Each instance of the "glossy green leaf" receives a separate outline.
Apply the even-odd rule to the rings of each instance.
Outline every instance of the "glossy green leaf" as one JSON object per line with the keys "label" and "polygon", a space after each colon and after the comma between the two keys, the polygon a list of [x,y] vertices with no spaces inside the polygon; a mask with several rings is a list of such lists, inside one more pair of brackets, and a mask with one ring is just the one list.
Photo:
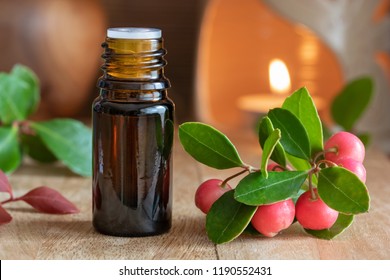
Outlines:
{"label": "glossy green leaf", "polygon": [[47,147],[43,142],[41,138],[37,135],[22,135],[21,139],[22,143],[23,151],[33,159],[40,162],[45,163],[50,163],[56,161],[57,159],[55,156]]}
{"label": "glossy green leaf", "polygon": [[15,125],[11,127],[0,127],[0,169],[6,173],[10,173],[18,168],[21,164],[22,156],[19,145],[18,138],[18,129]]}
{"label": "glossy green leaf", "polygon": [[305,229],[306,232],[316,237],[321,239],[330,240],[341,234],[343,232],[351,225],[354,219],[354,215],[347,215],[340,213],[335,223],[331,228],[322,230],[315,230]]}
{"label": "glossy green leaf", "polygon": [[248,225],[243,232],[243,234],[249,235],[252,236],[264,236],[253,227],[252,223],[249,223]]}
{"label": "glossy green leaf", "polygon": [[78,121],[70,119],[54,119],[54,120],[42,122],[31,122],[31,126],[41,138],[43,142],[52,153],[74,172],[83,176],[90,176],[92,171],[92,141],[91,130],[82,123]]}
{"label": "glossy green leaf", "polygon": [[319,172],[318,187],[318,193],[322,200],[330,207],[345,214],[356,214],[366,212],[369,210],[370,198],[366,187],[355,174],[344,168],[340,167],[331,167],[323,169]]}
{"label": "glossy green leaf", "polygon": [[17,65],[11,72],[10,74],[0,73],[0,120],[5,124],[10,124],[16,120],[25,120],[35,109],[39,101],[39,97],[38,81],[36,77],[28,68]]}
{"label": "glossy green leaf", "polygon": [[[264,117],[263,117],[259,123],[258,128],[259,142],[261,147],[264,149],[264,145],[266,140],[269,136],[274,130],[274,128],[270,119],[266,116]],[[281,166],[286,167],[286,155],[284,150],[281,144],[277,143],[270,158]]]}
{"label": "glossy green leaf", "polygon": [[323,135],[322,124],[316,107],[313,100],[310,95],[307,89],[303,87],[294,92],[291,96],[287,97],[282,106],[282,108],[287,110],[294,114],[301,122],[305,128],[307,132],[309,139],[312,155],[323,150]]}
{"label": "glossy green leaf", "polygon": [[294,156],[308,160],[310,159],[311,153],[310,144],[308,136],[305,128],[298,118],[294,114],[287,110],[279,108],[276,108],[269,111],[268,115],[274,127],[281,130],[282,136],[280,142],[286,152]]}
{"label": "glossy green leaf", "polygon": [[279,129],[275,129],[269,136],[265,141],[262,155],[261,170],[261,174],[266,178],[268,178],[268,174],[267,167],[269,159],[279,141],[281,137],[281,133]]}
{"label": "glossy green leaf", "polygon": [[239,236],[243,232],[250,222],[257,208],[257,207],[245,205],[235,200],[233,196],[235,190],[231,190],[222,195],[212,206],[206,217],[206,230],[210,240],[217,244],[225,243],[231,241]]}
{"label": "glossy green leaf", "polygon": [[352,81],[343,88],[341,92],[337,94],[331,105],[331,114],[334,121],[345,129],[345,130],[350,131],[354,126],[356,122],[363,114],[370,102],[373,94],[373,80],[369,77],[361,77],[363,78],[356,79]]}
{"label": "glossy green leaf", "polygon": [[[291,166],[297,170],[299,171],[303,171],[311,169],[311,166],[310,161],[295,157],[291,155],[288,154],[286,155],[290,166]],[[314,185],[317,185],[317,178],[318,177],[314,176],[312,178]]]}
{"label": "glossy green leaf", "polygon": [[218,169],[226,169],[236,167],[241,167],[243,164],[236,149],[229,139],[223,133],[208,125],[196,122],[188,122],[179,126],[179,139],[185,151],[198,161],[208,166]]}
{"label": "glossy green leaf", "polygon": [[255,172],[246,176],[240,181],[235,189],[235,199],[238,201],[248,205],[257,206],[265,204],[269,204],[290,198],[296,194],[308,176],[308,173],[304,171],[294,171],[272,172],[268,172],[268,178],[263,177],[260,172]]}
{"label": "glossy green leaf", "polygon": [[307,170],[311,168],[310,162],[307,160],[299,158],[293,156],[288,154],[287,157],[289,164],[297,170],[304,171],[302,170]]}

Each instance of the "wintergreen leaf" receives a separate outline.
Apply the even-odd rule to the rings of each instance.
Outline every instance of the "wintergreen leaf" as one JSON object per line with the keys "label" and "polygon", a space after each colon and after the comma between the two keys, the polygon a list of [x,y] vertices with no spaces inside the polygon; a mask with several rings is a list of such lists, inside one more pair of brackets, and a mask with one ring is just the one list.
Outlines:
{"label": "wintergreen leaf", "polygon": [[279,129],[275,129],[265,141],[262,155],[261,170],[261,174],[263,174],[265,178],[268,178],[268,173],[267,169],[268,161],[276,146],[278,144],[281,137],[281,133]]}
{"label": "wintergreen leaf", "polygon": [[235,189],[235,199],[238,201],[248,205],[256,206],[265,204],[269,204],[290,198],[297,193],[307,177],[308,173],[304,171],[291,171],[275,172],[269,171],[267,180],[260,172],[252,173],[246,176],[240,181]]}
{"label": "wintergreen leaf", "polygon": [[252,223],[249,223],[243,232],[243,234],[246,234],[252,236],[264,236],[259,232],[253,227]]}
{"label": "wintergreen leaf", "polygon": [[344,168],[340,167],[331,167],[320,170],[319,174],[318,185],[318,193],[322,200],[330,207],[337,211],[347,214],[356,214],[366,212],[369,210],[370,198],[366,187],[355,174]]}
{"label": "wintergreen leaf", "polygon": [[[311,165],[309,161],[299,158],[295,157],[291,155],[288,154],[286,155],[290,166],[294,167],[295,169],[299,171],[303,171],[311,169]],[[316,186],[317,184],[317,177],[315,176],[312,177],[312,181]]]}
{"label": "wintergreen leaf", "polygon": [[306,130],[308,135],[311,148],[311,153],[314,154],[323,150],[323,135],[322,124],[315,105],[308,91],[304,86],[296,91],[290,96],[286,98],[282,106],[282,108],[287,110],[294,114],[301,122]]}
{"label": "wintergreen leaf", "polygon": [[50,121],[40,122],[31,122],[31,126],[41,138],[43,142],[52,153],[74,172],[83,176],[90,176],[92,171],[92,141],[91,130],[82,123],[72,119],[55,119]]}
{"label": "wintergreen leaf", "polygon": [[22,157],[19,145],[18,138],[18,129],[15,125],[11,127],[0,127],[0,169],[4,171],[5,173],[9,173],[17,169],[21,163]]}
{"label": "wintergreen leaf", "polygon": [[250,222],[257,208],[257,207],[245,205],[235,200],[233,196],[234,189],[223,194],[212,206],[206,217],[206,230],[210,240],[217,244],[225,243],[231,241],[237,237],[243,232]]}
{"label": "wintergreen leaf", "polygon": [[218,169],[226,169],[236,167],[241,167],[243,164],[236,149],[229,139],[224,134],[212,127],[203,123],[193,122],[188,122],[179,126],[179,139],[185,151],[198,161],[208,166]]}
{"label": "wintergreen leaf", "polygon": [[57,159],[53,153],[49,150],[38,135],[28,135],[24,134],[21,138],[24,153],[28,154],[31,158],[40,162],[44,163],[48,163],[56,161]]}
{"label": "wintergreen leaf", "polygon": [[37,77],[27,68],[18,65],[12,70],[10,74],[0,73],[0,120],[5,124],[10,124],[16,120],[25,120],[35,109],[39,101],[39,93]]}
{"label": "wintergreen leaf", "polygon": [[316,237],[321,239],[330,240],[334,238],[346,230],[352,223],[354,219],[354,215],[347,215],[340,213],[339,213],[338,217],[335,223],[331,228],[322,230],[315,230],[305,229],[306,232]]}
{"label": "wintergreen leaf", "polygon": [[373,80],[369,77],[361,77],[363,78],[356,79],[352,81],[344,87],[340,93],[336,96],[331,105],[331,114],[334,121],[338,124],[342,126],[345,130],[350,131],[354,126],[357,120],[360,118],[367,107],[372,97],[373,91]]}
{"label": "wintergreen leaf", "polygon": [[294,156],[308,160],[310,159],[311,153],[310,144],[308,136],[305,128],[298,118],[294,114],[287,110],[279,108],[276,108],[269,111],[268,115],[274,127],[280,129],[282,136],[280,142],[286,152]]}
{"label": "wintergreen leaf", "polygon": [[287,157],[288,161],[292,167],[293,166],[296,170],[304,171],[302,170],[307,170],[311,168],[310,162],[306,160],[292,156],[292,155],[287,154]]}
{"label": "wintergreen leaf", "polygon": [[[264,149],[264,145],[266,140],[269,136],[274,130],[274,128],[270,119],[266,116],[264,117],[263,117],[259,123],[258,128],[259,142],[261,147]],[[270,158],[277,163],[284,167],[286,167],[286,155],[284,150],[281,144],[277,143],[273,152]]]}
{"label": "wintergreen leaf", "polygon": [[28,110],[28,115],[31,115],[37,108],[39,104],[40,100],[40,95],[39,80],[35,73],[29,68],[25,66],[18,64],[17,64],[12,68],[11,73],[11,75],[19,78],[19,79],[24,81],[29,84],[30,89],[31,93],[31,103],[29,112]]}
{"label": "wintergreen leaf", "polygon": [[371,141],[371,135],[368,133],[363,133],[355,135],[361,140],[365,147],[368,147]]}

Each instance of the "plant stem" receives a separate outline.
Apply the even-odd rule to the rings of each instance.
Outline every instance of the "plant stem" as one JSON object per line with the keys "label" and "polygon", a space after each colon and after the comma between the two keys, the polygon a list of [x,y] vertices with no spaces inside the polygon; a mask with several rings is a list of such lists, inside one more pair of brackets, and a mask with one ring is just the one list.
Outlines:
{"label": "plant stem", "polygon": [[0,203],[3,205],[6,204],[10,202],[16,201],[19,199],[15,199],[12,197]]}
{"label": "plant stem", "polygon": [[249,173],[249,170],[245,168],[245,169],[227,178],[221,183],[221,187],[224,188],[228,181],[238,176],[239,176],[248,171]]}
{"label": "plant stem", "polygon": [[314,190],[312,182],[312,176],[315,175],[311,172],[310,171],[308,179],[309,183],[309,189],[311,194],[311,198],[312,200],[316,200],[317,198],[315,193]]}
{"label": "plant stem", "polygon": [[325,160],[320,160],[317,164],[318,166],[323,163],[328,167],[331,166],[329,167],[333,167],[338,166],[338,165],[331,161],[327,160],[323,159]]}

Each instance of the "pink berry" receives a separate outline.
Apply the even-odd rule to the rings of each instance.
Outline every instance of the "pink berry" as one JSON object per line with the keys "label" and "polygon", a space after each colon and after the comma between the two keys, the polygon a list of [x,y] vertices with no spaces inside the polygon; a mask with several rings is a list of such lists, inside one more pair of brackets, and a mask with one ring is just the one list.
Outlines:
{"label": "pink berry", "polygon": [[220,187],[223,181],[218,179],[209,179],[201,184],[198,188],[195,194],[195,204],[203,213],[207,214],[209,211],[213,203],[226,192],[232,189],[231,188],[227,183],[224,187]]}
{"label": "pink berry", "polygon": [[352,172],[364,183],[366,182],[366,170],[363,164],[360,162],[350,158],[338,158],[334,163],[351,171]]}
{"label": "pink berry", "polygon": [[339,132],[330,137],[324,145],[325,151],[335,149],[335,151],[330,151],[325,153],[325,159],[335,162],[337,159],[344,158],[351,158],[359,162],[363,162],[365,155],[365,148],[363,144],[359,138],[353,134],[348,132]]}
{"label": "pink berry", "polygon": [[[270,162],[267,166],[267,170],[269,171],[273,171],[280,172],[285,170],[285,168],[284,168],[278,164],[274,162]],[[287,166],[286,168],[287,170],[291,170],[293,169],[289,166]]]}
{"label": "pink berry", "polygon": [[268,237],[272,237],[279,233],[280,231],[289,227],[292,223],[294,219],[295,215],[295,207],[292,199],[287,199],[289,200],[282,201],[267,205],[263,205],[259,206],[252,218],[251,222],[254,228],[263,235]]}
{"label": "pink berry", "polygon": [[338,211],[334,210],[325,204],[320,198],[317,193],[317,189],[314,189],[316,196],[315,200],[312,199],[310,190],[302,194],[298,199],[295,206],[296,216],[298,221],[304,228],[314,230],[321,230],[330,228],[334,224],[338,217]]}

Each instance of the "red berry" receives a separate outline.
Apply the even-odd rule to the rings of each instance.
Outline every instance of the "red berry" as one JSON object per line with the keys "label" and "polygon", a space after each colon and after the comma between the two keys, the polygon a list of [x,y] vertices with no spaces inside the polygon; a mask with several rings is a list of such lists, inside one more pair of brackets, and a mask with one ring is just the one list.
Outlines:
{"label": "red berry", "polygon": [[[324,146],[326,153],[324,158],[333,162],[337,161],[337,159],[346,158],[350,158],[360,162],[363,162],[365,155],[365,148],[363,144],[359,138],[353,134],[348,132],[339,132],[330,137],[327,141]],[[328,151],[333,149],[337,151]]]}
{"label": "red berry", "polygon": [[267,165],[267,169],[268,171],[272,171],[281,172],[287,170],[291,170],[293,169],[289,166],[288,166],[285,168],[274,162],[272,162]]}
{"label": "red berry", "polygon": [[352,172],[364,183],[366,182],[366,170],[363,164],[360,162],[350,158],[340,158],[335,161],[336,164],[349,170]]}
{"label": "red berry", "polygon": [[292,199],[287,199],[289,200],[282,201],[267,205],[263,205],[259,206],[254,215],[251,221],[252,225],[256,230],[265,236],[272,237],[279,233],[280,231],[289,227],[292,223],[294,219],[295,213],[295,207]]}
{"label": "red berry", "polygon": [[214,202],[226,192],[232,189],[231,188],[227,183],[224,187],[220,187],[223,181],[218,179],[209,179],[201,184],[198,188],[195,194],[195,204],[203,213],[207,214],[211,207]]}
{"label": "red berry", "polygon": [[318,195],[317,189],[314,189],[316,196],[315,200],[312,199],[310,191],[307,191],[300,196],[297,201],[295,207],[297,221],[306,229],[318,230],[327,229],[331,227],[336,221],[338,216],[338,211],[334,210],[325,204]]}

